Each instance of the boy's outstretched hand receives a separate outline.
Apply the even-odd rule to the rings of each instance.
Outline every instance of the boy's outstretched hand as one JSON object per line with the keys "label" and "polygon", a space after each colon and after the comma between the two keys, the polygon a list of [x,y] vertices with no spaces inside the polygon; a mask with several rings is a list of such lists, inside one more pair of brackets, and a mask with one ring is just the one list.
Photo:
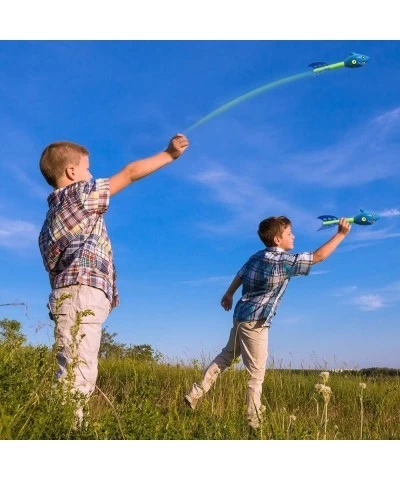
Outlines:
{"label": "boy's outstretched hand", "polygon": [[173,158],[173,159],[177,159],[187,148],[189,146],[189,142],[187,138],[182,134],[178,133],[171,139],[167,148],[165,151],[169,153]]}
{"label": "boy's outstretched hand", "polygon": [[233,300],[233,295],[231,295],[227,293],[225,293],[222,298],[221,301],[221,306],[227,311],[228,311],[232,308]]}
{"label": "boy's outstretched hand", "polygon": [[349,233],[351,229],[351,225],[345,218],[341,218],[338,225],[338,233],[340,233],[344,235],[345,236]]}

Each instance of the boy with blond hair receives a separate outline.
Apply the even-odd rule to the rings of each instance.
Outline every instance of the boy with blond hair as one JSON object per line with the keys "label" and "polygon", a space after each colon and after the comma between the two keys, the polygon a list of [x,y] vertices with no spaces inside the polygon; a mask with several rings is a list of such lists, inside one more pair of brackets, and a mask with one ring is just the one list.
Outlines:
{"label": "boy with blond hair", "polygon": [[337,233],[326,243],[313,252],[295,254],[287,253],[294,248],[294,236],[292,232],[290,220],[284,216],[267,218],[259,223],[258,236],[267,248],[252,255],[239,271],[221,300],[222,307],[227,311],[232,308],[234,292],[242,285],[242,295],[235,307],[233,317],[233,324],[227,344],[207,368],[200,383],[194,383],[190,391],[185,397],[186,404],[194,411],[198,401],[212,386],[220,373],[230,366],[234,360],[241,355],[245,367],[250,376],[247,391],[247,418],[249,426],[254,429],[259,427],[262,413],[261,396],[268,353],[268,331],[280,301],[291,277],[309,274],[311,266],[326,259],[344,239],[351,229],[349,222],[344,217],[340,220]]}
{"label": "boy with blond hair", "polygon": [[189,142],[183,134],[177,134],[170,141],[165,150],[152,156],[129,163],[119,172],[109,178],[93,179],[89,169],[89,152],[85,147],[76,143],[65,141],[54,142],[45,148],[40,159],[40,169],[46,180],[55,190],[48,197],[49,209],[39,236],[39,245],[44,265],[49,275],[51,290],[49,301],[50,316],[55,323],[55,338],[58,368],[56,376],[64,385],[72,368],[72,393],[77,392],[83,400],[76,412],[78,422],[81,423],[83,412],[82,406],[89,398],[95,387],[98,371],[98,358],[103,324],[111,310],[120,303],[116,285],[116,276],[111,245],[107,232],[104,219],[111,197],[132,183],[152,173],[177,159],[187,149]]}

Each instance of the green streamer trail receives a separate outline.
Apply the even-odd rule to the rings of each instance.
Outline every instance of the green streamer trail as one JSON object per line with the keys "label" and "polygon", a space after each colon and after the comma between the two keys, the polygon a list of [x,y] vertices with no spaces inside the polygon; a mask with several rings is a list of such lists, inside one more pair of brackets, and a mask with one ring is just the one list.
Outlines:
{"label": "green streamer trail", "polygon": [[269,83],[263,86],[257,88],[245,94],[240,96],[233,100],[223,105],[202,118],[195,123],[189,127],[183,132],[186,134],[192,131],[196,128],[208,121],[233,107],[238,104],[264,92],[272,89],[282,85],[288,83],[302,79],[314,75],[314,71],[308,71],[288,77]]}

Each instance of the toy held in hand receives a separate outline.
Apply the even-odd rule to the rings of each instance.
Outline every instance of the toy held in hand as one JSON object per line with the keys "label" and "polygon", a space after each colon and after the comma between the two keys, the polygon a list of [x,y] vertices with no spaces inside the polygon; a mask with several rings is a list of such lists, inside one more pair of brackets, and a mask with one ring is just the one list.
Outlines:
{"label": "toy held in hand", "polygon": [[[354,223],[360,225],[371,225],[381,218],[379,214],[364,211],[363,209],[359,209],[361,213],[353,217],[345,218],[350,223]],[[340,220],[338,217],[331,215],[323,215],[318,217],[318,219],[322,220],[322,226],[317,230],[327,229],[333,227],[338,224]]]}

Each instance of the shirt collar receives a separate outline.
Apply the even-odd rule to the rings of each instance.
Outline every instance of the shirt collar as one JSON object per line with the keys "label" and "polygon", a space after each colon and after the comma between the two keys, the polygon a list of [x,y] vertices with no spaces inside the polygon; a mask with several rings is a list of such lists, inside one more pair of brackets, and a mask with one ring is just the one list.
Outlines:
{"label": "shirt collar", "polygon": [[61,196],[65,194],[68,195],[72,192],[76,191],[80,184],[91,183],[95,182],[92,178],[91,180],[87,181],[82,180],[82,181],[75,182],[69,185],[56,189],[52,192],[49,195],[47,201],[48,201],[48,205],[50,206],[55,202],[60,200]]}
{"label": "shirt collar", "polygon": [[48,203],[49,206],[57,200],[59,199],[60,193],[67,187],[64,187],[57,189],[50,193],[47,199]]}
{"label": "shirt collar", "polygon": [[267,247],[266,249],[267,251],[278,252],[285,252],[285,250],[279,247]]}

